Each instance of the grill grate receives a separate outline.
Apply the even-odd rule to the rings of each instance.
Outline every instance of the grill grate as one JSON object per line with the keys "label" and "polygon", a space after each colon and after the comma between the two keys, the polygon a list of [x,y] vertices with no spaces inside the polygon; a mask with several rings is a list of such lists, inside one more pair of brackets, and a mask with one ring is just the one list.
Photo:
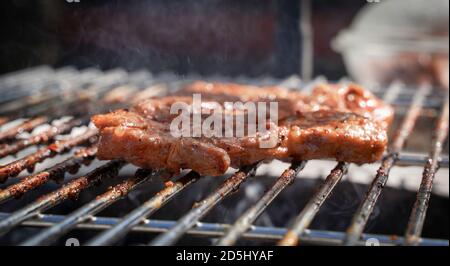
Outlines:
{"label": "grill grate", "polygon": [[388,155],[384,157],[373,181],[367,193],[365,198],[361,204],[353,218],[350,226],[343,244],[352,245],[358,241],[371,214],[379,196],[388,179],[390,171],[396,162],[399,154],[405,145],[406,140],[411,133],[420,114],[424,100],[429,92],[429,88],[426,86],[422,86],[417,91],[414,97],[411,105],[401,125],[388,149]]}
{"label": "grill grate", "polygon": [[[43,213],[69,198],[74,199],[82,192],[93,185],[116,176],[127,163],[118,160],[105,163],[86,174],[72,179],[58,189],[43,195],[33,202],[10,213],[0,213],[0,236],[19,226],[34,226],[47,228],[19,244],[24,245],[49,245],[68,232],[76,228],[104,230],[90,240],[86,245],[101,245],[114,244],[131,232],[162,232],[149,245],[174,245],[185,233],[218,238],[217,245],[234,245],[239,238],[274,240],[280,245],[313,244],[336,245],[363,245],[367,239],[376,238],[384,245],[448,245],[448,240],[426,239],[420,237],[424,222],[435,174],[439,167],[448,167],[448,156],[440,158],[448,132],[448,93],[443,97],[430,97],[431,88],[425,85],[416,90],[405,90],[401,84],[393,83],[384,94],[381,89],[377,94],[392,104],[405,115],[373,181],[352,220],[347,232],[320,231],[307,229],[335,187],[347,172],[349,164],[340,161],[325,179],[289,228],[262,227],[253,225],[255,221],[287,186],[294,181],[308,162],[293,162],[254,205],[249,208],[232,224],[216,224],[199,222],[205,215],[255,173],[259,164],[244,167],[236,172],[177,221],[147,220],[150,216],[186,188],[202,178],[192,171],[180,177],[172,177],[168,172],[139,169],[135,175],[111,187],[107,191],[68,215],[51,215]],[[90,115],[130,104],[150,96],[164,93],[190,81],[191,78],[180,79],[170,74],[153,75],[144,71],[129,73],[119,69],[103,72],[93,69],[80,71],[70,68],[55,70],[48,67],[39,67],[0,77],[0,89],[5,96],[0,101],[0,125],[17,121],[15,125],[0,131],[0,158],[16,154],[31,147],[45,146],[0,167],[0,181],[4,182],[15,177],[17,181],[0,190],[0,204],[21,196],[53,180],[63,182],[65,173],[76,173],[82,165],[87,165],[95,159],[96,152],[97,130],[88,125]],[[389,172],[395,165],[418,166],[425,165],[422,180],[404,237],[363,234],[366,224],[389,177]],[[96,215],[154,177],[173,178],[173,182],[158,193],[122,218],[101,217]],[[420,115],[437,116],[438,120],[429,156],[401,154],[405,145]],[[76,151],[62,162],[52,164],[45,170],[33,173],[35,165],[73,150]],[[282,83],[292,87],[299,87],[298,79],[290,78]],[[24,169],[33,174],[23,177],[17,177]],[[49,126],[35,133],[43,125]],[[61,122],[61,117],[72,117]]]}

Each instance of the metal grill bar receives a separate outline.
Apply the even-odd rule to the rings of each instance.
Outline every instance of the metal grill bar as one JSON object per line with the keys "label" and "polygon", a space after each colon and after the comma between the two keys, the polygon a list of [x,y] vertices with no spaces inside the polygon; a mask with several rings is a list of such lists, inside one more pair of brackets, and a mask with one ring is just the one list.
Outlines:
{"label": "metal grill bar", "polygon": [[8,177],[16,176],[25,169],[29,169],[32,170],[36,164],[45,160],[46,159],[56,155],[57,154],[61,154],[70,150],[74,147],[78,146],[86,142],[95,143],[97,139],[96,140],[97,129],[88,129],[87,131],[80,135],[73,138],[67,140],[57,141],[45,147],[40,149],[36,152],[18,160],[12,162],[6,165],[0,167],[0,183],[5,182]]}
{"label": "metal grill bar", "polygon": [[342,178],[346,174],[349,165],[346,163],[340,162],[331,172],[326,179],[321,185],[302,211],[297,217],[292,225],[283,238],[278,244],[285,246],[290,246],[297,245],[299,240],[314,218],[322,205],[329,196],[336,185]]}
{"label": "metal grill bar", "polygon": [[412,131],[422,108],[422,105],[426,97],[430,91],[430,86],[424,85],[419,88],[414,96],[413,101],[408,112],[395,136],[391,146],[389,148],[388,155],[384,157],[373,181],[363,201],[358,208],[347,231],[346,237],[344,241],[344,245],[354,245],[359,239],[370,216],[380,194],[388,179],[390,170],[395,164],[402,149],[408,137]]}
{"label": "metal grill bar", "polygon": [[67,215],[66,219],[22,243],[21,245],[26,246],[48,245],[55,241],[60,236],[72,229],[78,224],[88,220],[92,218],[92,216],[101,211],[115,202],[121,199],[138,186],[150,180],[155,176],[159,176],[162,177],[163,173],[159,171],[155,171],[139,169],[134,176],[116,185],[81,208],[71,214]]}
{"label": "metal grill bar", "polygon": [[49,120],[47,117],[43,116],[34,118],[25,121],[14,127],[2,132],[0,132],[0,142],[14,138],[17,134],[30,131],[36,127],[40,125],[48,122]]}
{"label": "metal grill bar", "polygon": [[168,186],[159,192],[149,200],[131,212],[127,215],[113,227],[99,235],[87,243],[87,245],[92,246],[106,245],[113,244],[126,235],[132,228],[141,223],[149,216],[158,210],[175,196],[187,187],[197,181],[200,177],[196,172],[192,171],[179,179],[174,183],[172,185]]}
{"label": "metal grill bar", "polygon": [[96,169],[84,176],[79,177],[71,181],[58,190],[43,196],[34,202],[13,213],[7,218],[1,221],[0,222],[0,236],[6,233],[25,220],[37,215],[41,212],[57,205],[67,198],[76,198],[80,192],[105,178],[110,178],[116,176],[121,168],[126,164],[122,161],[112,161]]}
{"label": "metal grill bar", "polygon": [[398,99],[400,92],[401,94],[402,89],[404,86],[402,82],[397,80],[393,81],[385,92],[383,92],[382,96],[380,95],[378,96],[383,98],[383,100],[384,102],[390,104],[394,103],[396,99]]}
{"label": "metal grill bar", "polygon": [[[305,244],[322,245],[339,245],[342,241],[344,237],[344,233],[340,232],[317,230],[311,230],[307,229],[301,237],[300,241]],[[276,241],[281,239],[287,232],[286,228],[253,226],[247,232],[242,235],[242,238],[256,240]],[[185,232],[188,234],[201,237],[221,237],[232,226],[228,224],[206,223],[198,223],[195,227]],[[149,220],[134,227],[130,231],[142,233],[161,233],[171,229],[176,223],[175,221],[157,220]],[[98,216],[76,225],[76,229],[93,230],[100,231],[108,229],[117,224],[120,220],[119,218],[107,217],[98,217]],[[38,217],[32,218],[23,222],[23,226],[42,227],[50,227],[63,221],[67,217],[63,215],[42,214]],[[378,239],[381,245],[401,245],[404,241],[403,237],[368,234],[363,234],[357,245],[365,245],[367,239]],[[431,246],[449,246],[449,240],[440,240],[423,238],[418,245]],[[0,219],[7,218],[10,214],[0,212]]]}
{"label": "metal grill bar", "polygon": [[428,85],[422,85],[417,91],[414,97],[407,114],[403,121],[392,142],[392,145],[390,145],[389,150],[390,153],[399,153],[403,148],[407,138],[411,133],[419,116],[422,109],[424,100],[425,100],[427,95],[430,93],[431,89]]}
{"label": "metal grill bar", "polygon": [[44,91],[35,96],[30,96],[24,95],[13,101],[1,106],[1,113],[7,114],[11,117],[32,116],[44,113],[51,113],[56,110],[59,111],[63,110],[65,115],[81,112],[86,113],[85,109],[79,109],[85,103],[97,98],[110,89],[115,85],[121,84],[126,77],[126,72],[119,70],[113,70],[102,73],[93,69],[89,69],[80,73],[71,71],[69,76],[60,77],[56,76],[53,78],[59,80],[53,85],[54,89],[50,89],[46,87],[48,84],[33,83],[37,91]]}
{"label": "metal grill bar", "polygon": [[36,135],[24,140],[21,140],[9,145],[7,145],[0,150],[0,159],[8,155],[14,154],[30,146],[46,142],[58,135],[67,132],[73,128],[87,123],[87,120],[73,119],[68,122],[53,126],[49,129],[42,133]]}
{"label": "metal grill bar", "polygon": [[17,198],[21,196],[27,192],[40,186],[47,182],[48,180],[53,179],[57,181],[64,179],[65,172],[76,173],[81,165],[90,163],[94,158],[97,151],[97,147],[90,147],[92,148],[81,149],[75,153],[75,155],[70,158],[47,169],[38,173],[29,176],[24,178],[17,183],[10,186],[5,189],[0,190],[0,204],[12,198]]}
{"label": "metal grill bar", "polygon": [[449,122],[449,98],[447,93],[446,99],[443,105],[441,113],[437,125],[432,148],[429,159],[424,169],[422,180],[412,212],[410,217],[405,236],[405,244],[410,245],[416,245],[419,243],[425,219],[426,213],[432,190],[434,177],[439,167],[438,159],[442,151],[444,143],[448,134]]}
{"label": "metal grill bar", "polygon": [[217,245],[222,246],[229,246],[234,244],[242,234],[246,232],[253,223],[269,205],[276,197],[280,192],[294,181],[299,172],[305,167],[307,161],[301,161],[297,162],[293,162],[290,167],[286,170],[281,175],[272,186],[254,206],[250,208],[242,215],[238,219],[230,229],[226,233],[222,238],[218,240]]}
{"label": "metal grill bar", "polygon": [[5,86],[9,84],[18,82],[23,80],[30,76],[35,76],[43,73],[46,74],[53,71],[49,66],[43,65],[44,66],[39,66],[27,68],[16,71],[10,72],[11,73],[2,74],[0,77],[0,84]]}
{"label": "metal grill bar", "polygon": [[[78,71],[70,68],[58,70],[54,75],[44,76],[35,76],[21,83],[16,84],[12,86],[7,90],[4,91],[7,102],[2,104],[0,107],[1,112],[12,116],[23,115],[32,110],[35,109],[45,108],[51,106],[51,103],[56,103],[56,100],[60,98],[58,90],[62,89],[62,85],[63,81],[71,81],[65,84],[70,84],[76,82],[77,78],[81,78]],[[25,90],[32,90],[36,92],[32,96]]]}
{"label": "metal grill bar", "polygon": [[242,183],[247,180],[247,177],[254,176],[260,163],[257,163],[252,165],[243,167],[229,178],[218,188],[204,200],[194,205],[193,209],[183,216],[172,229],[154,239],[150,244],[157,246],[170,245],[176,242],[185,232],[191,228],[203,217],[218,203],[224,199],[229,194],[233,191],[237,190]]}
{"label": "metal grill bar", "polygon": [[[397,166],[422,166],[427,163],[429,159],[427,156],[419,155],[408,155],[403,154],[399,155],[398,160],[396,163]],[[443,156],[440,158],[435,158],[438,162],[440,167],[448,168],[449,166],[449,160],[448,156]]]}

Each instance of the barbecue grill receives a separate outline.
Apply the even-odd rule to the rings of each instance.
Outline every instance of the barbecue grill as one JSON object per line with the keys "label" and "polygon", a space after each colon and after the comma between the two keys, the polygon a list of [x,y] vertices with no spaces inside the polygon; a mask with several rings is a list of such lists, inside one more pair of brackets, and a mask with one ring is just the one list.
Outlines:
{"label": "barbecue grill", "polygon": [[[175,176],[163,170],[140,169],[129,175],[134,168],[119,160],[98,162],[95,158],[96,152],[97,130],[88,123],[92,114],[127,106],[143,98],[164,94],[200,77],[188,75],[181,78],[170,73],[153,74],[146,71],[127,72],[120,69],[107,70],[66,68],[56,69],[46,66],[40,66],[0,76],[1,103],[0,108],[0,154],[1,160],[0,179],[3,183],[0,188],[0,242],[18,245],[49,245],[57,243],[72,231],[90,232],[83,245],[114,245],[133,233],[153,236],[141,244],[158,245],[174,245],[184,237],[207,237],[214,245],[233,245],[241,240],[266,242],[279,245],[311,244],[316,245],[449,245],[448,239],[422,238],[421,236],[432,191],[433,180],[439,167],[448,168],[448,155],[442,155],[446,150],[449,116],[448,91],[432,88],[425,83],[415,89],[396,81],[386,88],[371,88],[374,93],[393,105],[401,119],[394,127],[395,134],[391,137],[389,148],[379,166],[378,171],[372,173],[372,180],[351,219],[346,231],[308,229],[310,225],[337,186],[349,171],[350,163],[335,162],[334,167],[324,179],[317,179],[320,183],[305,204],[292,211],[297,217],[285,227],[255,225],[255,222],[286,189],[290,184],[303,181],[298,178],[311,162],[294,161],[275,179],[271,179],[266,191],[254,201],[250,207],[241,208],[238,218],[229,223],[202,222],[203,218],[227,198],[236,197],[251,177],[259,174],[257,170],[269,164],[265,162],[243,167],[223,178],[203,177],[192,171]],[[409,211],[409,221],[402,236],[363,233],[388,180],[391,169],[404,166],[423,166],[423,176],[410,176],[411,179],[421,179],[414,205]],[[224,180],[219,186],[205,188],[200,198],[188,203],[193,206],[175,219],[153,219],[154,214],[175,199],[186,197],[183,191],[195,186],[203,179]],[[402,152],[420,116],[427,116],[436,122],[432,140],[422,140],[432,143],[429,153],[409,154]],[[306,89],[325,79],[319,78],[304,85],[298,77],[293,76],[284,80],[236,78],[232,81],[261,85],[276,84],[291,88]],[[147,198],[125,208],[126,213],[118,217],[99,214],[129,198],[135,190],[144,190],[149,187],[159,192],[146,192]],[[68,201],[84,198],[85,202],[60,213],[47,212]],[[222,77],[210,77],[216,81],[228,81]],[[166,181],[161,188],[157,184],[161,179]],[[71,237],[66,243],[76,243]],[[20,237],[14,237],[16,233],[22,232]],[[251,180],[258,183],[259,177]]]}

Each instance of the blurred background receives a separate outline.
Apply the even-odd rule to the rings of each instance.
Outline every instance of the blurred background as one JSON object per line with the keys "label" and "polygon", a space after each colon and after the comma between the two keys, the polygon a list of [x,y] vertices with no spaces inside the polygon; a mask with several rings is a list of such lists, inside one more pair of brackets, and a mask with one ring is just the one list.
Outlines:
{"label": "blurred background", "polygon": [[[309,1],[282,0],[274,1],[244,0],[176,0],[118,1],[56,0],[37,1],[15,0],[1,2],[1,15],[0,74],[36,65],[47,64],[55,66],[73,65],[81,68],[93,66],[105,69],[120,67],[130,70],[145,68],[153,72],[170,71],[180,75],[191,73],[206,75],[218,74],[228,76],[257,76],[268,75],[280,78],[299,73],[306,79],[322,74],[330,79],[338,79],[344,76],[352,75],[370,82],[372,68],[367,65],[375,64],[379,68],[389,69],[393,65],[383,59],[387,52],[383,45],[392,43],[392,39],[404,41],[401,45],[410,47],[411,35],[417,37],[414,41],[431,40],[431,36],[442,36],[432,41],[430,50],[416,48],[413,54],[402,55],[407,65],[411,63],[426,64],[426,68],[438,65],[447,66],[447,81],[448,77],[448,1],[339,0],[331,1],[319,0]],[[368,47],[382,59],[375,62],[366,56],[366,51],[359,51]],[[418,52],[440,54],[432,59],[417,55]],[[408,16],[406,9],[411,6],[419,7]],[[371,38],[382,42],[381,47],[374,47]],[[397,75],[406,71],[397,65]],[[379,16],[394,17],[396,21],[387,20]],[[359,58],[358,66],[354,66],[355,57]],[[423,18],[417,16],[416,12],[423,12]],[[387,2],[396,2],[397,9]],[[386,14],[386,9],[398,15]],[[407,27],[401,25],[402,20],[407,22]],[[357,50],[355,55],[346,53]],[[379,9],[368,12],[364,9]],[[361,64],[366,67],[360,70]]]}
{"label": "blurred background", "polygon": [[[181,74],[195,72],[205,75],[216,73],[227,75],[255,75],[270,74],[280,77],[300,72],[301,35],[299,31],[299,23],[301,3],[297,1],[222,0],[166,1],[155,0],[145,1],[91,1],[69,2],[65,0],[35,1],[16,0],[2,3],[2,18],[1,71],[6,72],[38,64],[65,65],[76,65],[80,67],[94,66],[109,68],[120,66],[131,70],[144,67],[155,72],[169,70]],[[349,24],[353,16],[366,2],[361,0],[346,1],[314,1],[313,7],[315,14],[313,23],[319,33],[314,37],[318,45],[314,51],[317,58],[317,72],[332,75],[336,77],[341,76],[344,72],[342,61],[338,55],[332,51],[329,43],[334,35]]]}
{"label": "blurred background", "polygon": [[[34,154],[47,144],[83,135],[84,126],[68,126],[57,135],[32,142],[27,141],[40,134],[39,127],[49,125],[64,116],[82,118],[82,125],[88,124],[90,115],[130,105],[138,100],[166,93],[192,79],[201,79],[253,84],[259,86],[276,85],[298,89],[315,83],[301,83],[301,79],[307,81],[323,81],[322,76],[332,81],[351,79],[361,83],[395,107],[396,117],[390,135],[399,128],[410,106],[412,97],[423,82],[436,88],[424,100],[421,114],[402,154],[404,164],[392,169],[388,183],[369,221],[366,232],[386,235],[389,241],[398,241],[392,235],[404,235],[428,154],[434,144],[435,127],[442,112],[443,95],[447,95],[449,67],[449,0],[164,0],[44,0],[38,1],[12,0],[0,2],[0,76],[0,169]],[[338,184],[332,197],[324,204],[318,217],[311,225],[311,229],[341,231],[346,230],[378,168],[378,163],[360,166],[352,165],[345,180]],[[291,223],[336,163],[329,161],[313,161],[302,171],[301,182],[296,182],[280,195],[255,224],[268,227],[286,227]],[[258,177],[250,181],[232,197],[214,209],[204,221],[213,223],[232,223],[249,207],[253,205],[288,165],[277,162],[260,167]],[[444,145],[442,169],[436,174],[430,206],[424,228],[423,237],[444,239],[447,246],[449,216],[448,137]],[[222,182],[223,178],[205,178],[181,197],[170,202],[169,206],[156,214],[155,218],[175,220],[191,209],[194,201],[200,201]],[[132,191],[121,203],[98,215],[107,217],[123,217],[166,185],[157,181]],[[0,196],[0,220],[61,185],[50,182],[40,189],[27,192],[21,199],[3,204]],[[7,191],[33,173],[39,173],[74,154],[75,144],[53,158],[29,168],[29,173],[22,172],[19,179],[9,178],[8,183],[1,185],[0,192]],[[82,194],[78,201],[67,201],[49,212],[63,217],[103,193],[115,180]],[[0,239],[0,245],[19,243],[41,230],[24,226]],[[121,242],[125,244],[144,243],[154,236],[136,233]],[[94,231],[84,232],[80,230],[70,235],[84,241],[99,233]],[[74,178],[99,166],[99,160],[92,165],[65,179]],[[187,239],[183,244],[212,243],[212,238],[197,242]],[[128,178],[135,169],[121,174],[119,178]],[[35,124],[22,129],[30,121]],[[65,238],[61,238],[59,244],[64,244]]]}

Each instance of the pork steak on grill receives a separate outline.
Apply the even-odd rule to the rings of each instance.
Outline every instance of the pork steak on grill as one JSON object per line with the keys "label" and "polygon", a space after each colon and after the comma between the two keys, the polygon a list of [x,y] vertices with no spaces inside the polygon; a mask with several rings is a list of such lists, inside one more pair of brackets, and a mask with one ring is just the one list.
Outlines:
{"label": "pork steak on grill", "polygon": [[[317,86],[310,95],[299,92],[276,88],[256,88],[249,86],[230,84],[214,84],[197,82],[170,96],[149,99],[140,103],[129,110],[119,110],[106,114],[93,116],[93,121],[100,130],[101,137],[99,145],[98,158],[103,159],[122,159],[141,167],[157,169],[163,168],[177,172],[181,169],[191,169],[202,175],[218,176],[224,173],[230,166],[237,167],[254,163],[263,160],[277,159],[286,160],[293,158],[304,160],[330,158],[359,164],[373,162],[381,157],[387,142],[387,126],[392,119],[392,109],[365,90],[353,85],[342,87],[331,85]],[[177,116],[169,113],[171,105],[176,102],[192,103],[192,93],[200,93],[203,101],[202,110],[231,101],[255,101],[279,102],[279,125],[266,132],[242,137],[173,137],[170,131],[170,122]],[[272,134],[277,134],[276,145],[270,148],[261,148],[260,143]],[[223,111],[237,112],[241,110],[228,110]]]}

